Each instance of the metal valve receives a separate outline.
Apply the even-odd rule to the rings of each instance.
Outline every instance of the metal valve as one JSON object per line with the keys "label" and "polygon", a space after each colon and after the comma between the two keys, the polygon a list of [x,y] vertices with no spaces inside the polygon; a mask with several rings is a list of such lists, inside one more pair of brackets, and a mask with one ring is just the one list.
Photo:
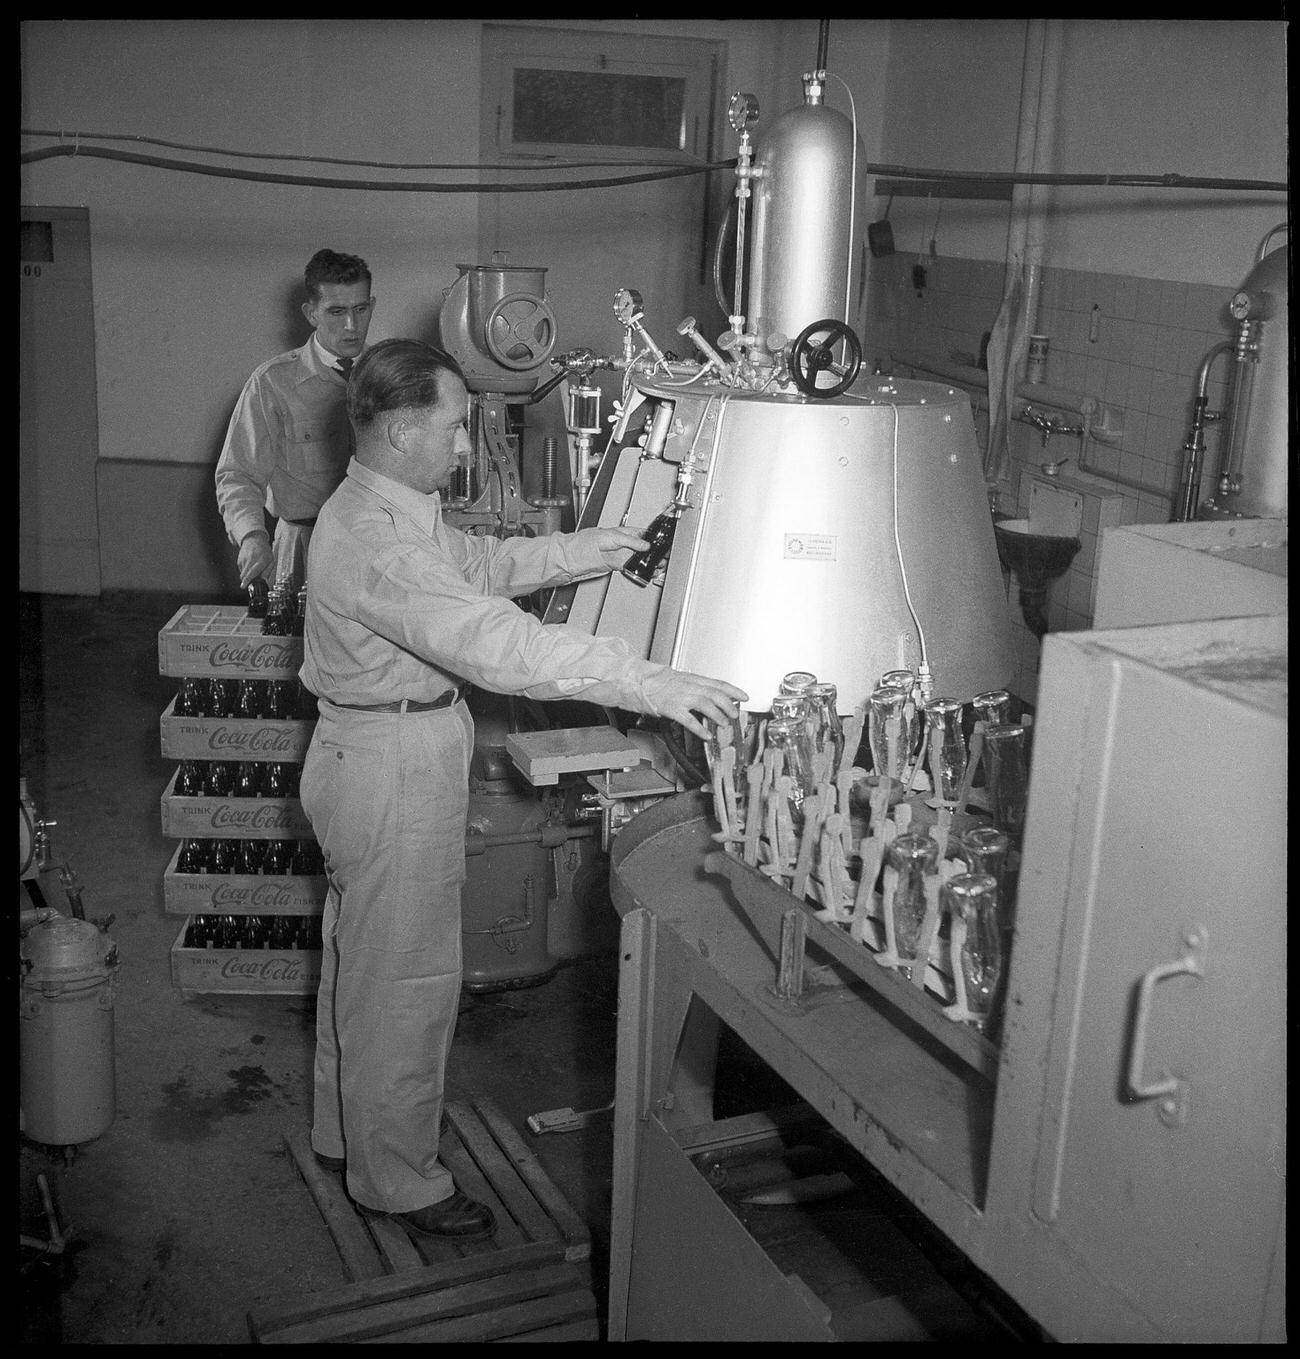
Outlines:
{"label": "metal valve", "polygon": [[722,375],[730,371],[730,367],[713,346],[698,331],[696,317],[687,315],[675,328],[680,336],[689,337],[705,357],[708,364],[715,367]]}

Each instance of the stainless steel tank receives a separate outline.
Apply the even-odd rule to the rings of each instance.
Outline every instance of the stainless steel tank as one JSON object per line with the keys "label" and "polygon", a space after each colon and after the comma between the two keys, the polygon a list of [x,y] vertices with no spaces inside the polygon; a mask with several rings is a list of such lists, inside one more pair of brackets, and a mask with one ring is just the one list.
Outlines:
{"label": "stainless steel tank", "polygon": [[[861,236],[861,223],[851,232],[855,198],[854,130],[849,118],[821,102],[821,84],[805,75],[805,103],[783,114],[757,145],[753,186],[753,233],[746,305],[750,329],[763,343],[774,330],[792,341],[808,324],[830,318],[852,322],[849,310],[855,306],[860,247],[854,248],[853,235]],[[856,141],[856,202],[862,203],[866,155],[860,139]]]}
{"label": "stainless steel tank", "polygon": [[685,387],[638,377],[636,387],[652,400],[674,403],[674,428],[661,461],[622,460],[629,474],[614,476],[600,521],[645,524],[662,508],[676,466],[693,449],[697,466],[689,504],[679,522],[662,587],[639,588],[618,577],[578,585],[569,621],[598,634],[617,634],[655,661],[728,679],[748,691],[751,711],[765,711],[786,671],[809,670],[838,687],[841,712],[861,706],[884,670],[919,666],[923,642],[937,693],[962,699],[1009,684],[1014,668],[1002,578],[967,394],[938,384],[864,376],[841,397],[822,400],[739,391],[704,382]]}
{"label": "stainless steel tank", "polygon": [[1230,310],[1239,327],[1229,426],[1216,494],[1201,507],[1200,517],[1288,517],[1289,360],[1288,248],[1279,246],[1257,262],[1230,303]]}

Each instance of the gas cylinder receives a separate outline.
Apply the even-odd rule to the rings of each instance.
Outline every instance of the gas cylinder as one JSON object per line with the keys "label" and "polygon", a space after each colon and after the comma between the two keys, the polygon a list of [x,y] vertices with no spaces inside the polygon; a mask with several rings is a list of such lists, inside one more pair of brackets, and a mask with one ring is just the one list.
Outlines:
{"label": "gas cylinder", "polygon": [[116,945],[105,932],[89,921],[58,915],[31,928],[21,942],[20,1073],[23,1131],[32,1141],[67,1148],[92,1140],[107,1130],[115,1118],[114,1006],[118,960]]}

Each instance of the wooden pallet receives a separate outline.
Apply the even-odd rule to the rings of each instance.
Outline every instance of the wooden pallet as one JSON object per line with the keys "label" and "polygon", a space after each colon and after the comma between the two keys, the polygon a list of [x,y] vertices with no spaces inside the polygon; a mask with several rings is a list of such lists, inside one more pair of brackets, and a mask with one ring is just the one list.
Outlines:
{"label": "wooden pallet", "polygon": [[489,1240],[458,1243],[411,1234],[395,1219],[360,1209],[346,1197],[342,1176],[327,1173],[316,1161],[305,1132],[285,1137],[286,1146],[336,1243],[350,1286],[285,1306],[249,1312],[250,1333],[256,1343],[469,1341],[508,1340],[598,1340],[595,1298],[590,1287],[590,1234],[513,1127],[489,1099],[446,1104],[446,1129],[439,1141],[439,1158],[451,1172],[459,1189],[493,1209],[498,1229]]}

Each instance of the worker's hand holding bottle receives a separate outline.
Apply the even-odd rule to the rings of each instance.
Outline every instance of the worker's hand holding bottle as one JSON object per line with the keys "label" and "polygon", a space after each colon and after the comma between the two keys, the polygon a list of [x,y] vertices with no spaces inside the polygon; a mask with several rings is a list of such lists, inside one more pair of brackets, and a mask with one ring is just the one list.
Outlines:
{"label": "worker's hand holding bottle", "polygon": [[666,668],[644,682],[643,692],[653,714],[673,720],[706,741],[714,734],[705,723],[730,724],[736,715],[738,703],[749,697],[745,692],[733,684],[693,673]]}
{"label": "worker's hand holding bottle", "polygon": [[595,535],[597,549],[603,563],[612,571],[619,570],[633,553],[643,551],[650,545],[638,531],[622,527],[610,526],[585,531]]}

